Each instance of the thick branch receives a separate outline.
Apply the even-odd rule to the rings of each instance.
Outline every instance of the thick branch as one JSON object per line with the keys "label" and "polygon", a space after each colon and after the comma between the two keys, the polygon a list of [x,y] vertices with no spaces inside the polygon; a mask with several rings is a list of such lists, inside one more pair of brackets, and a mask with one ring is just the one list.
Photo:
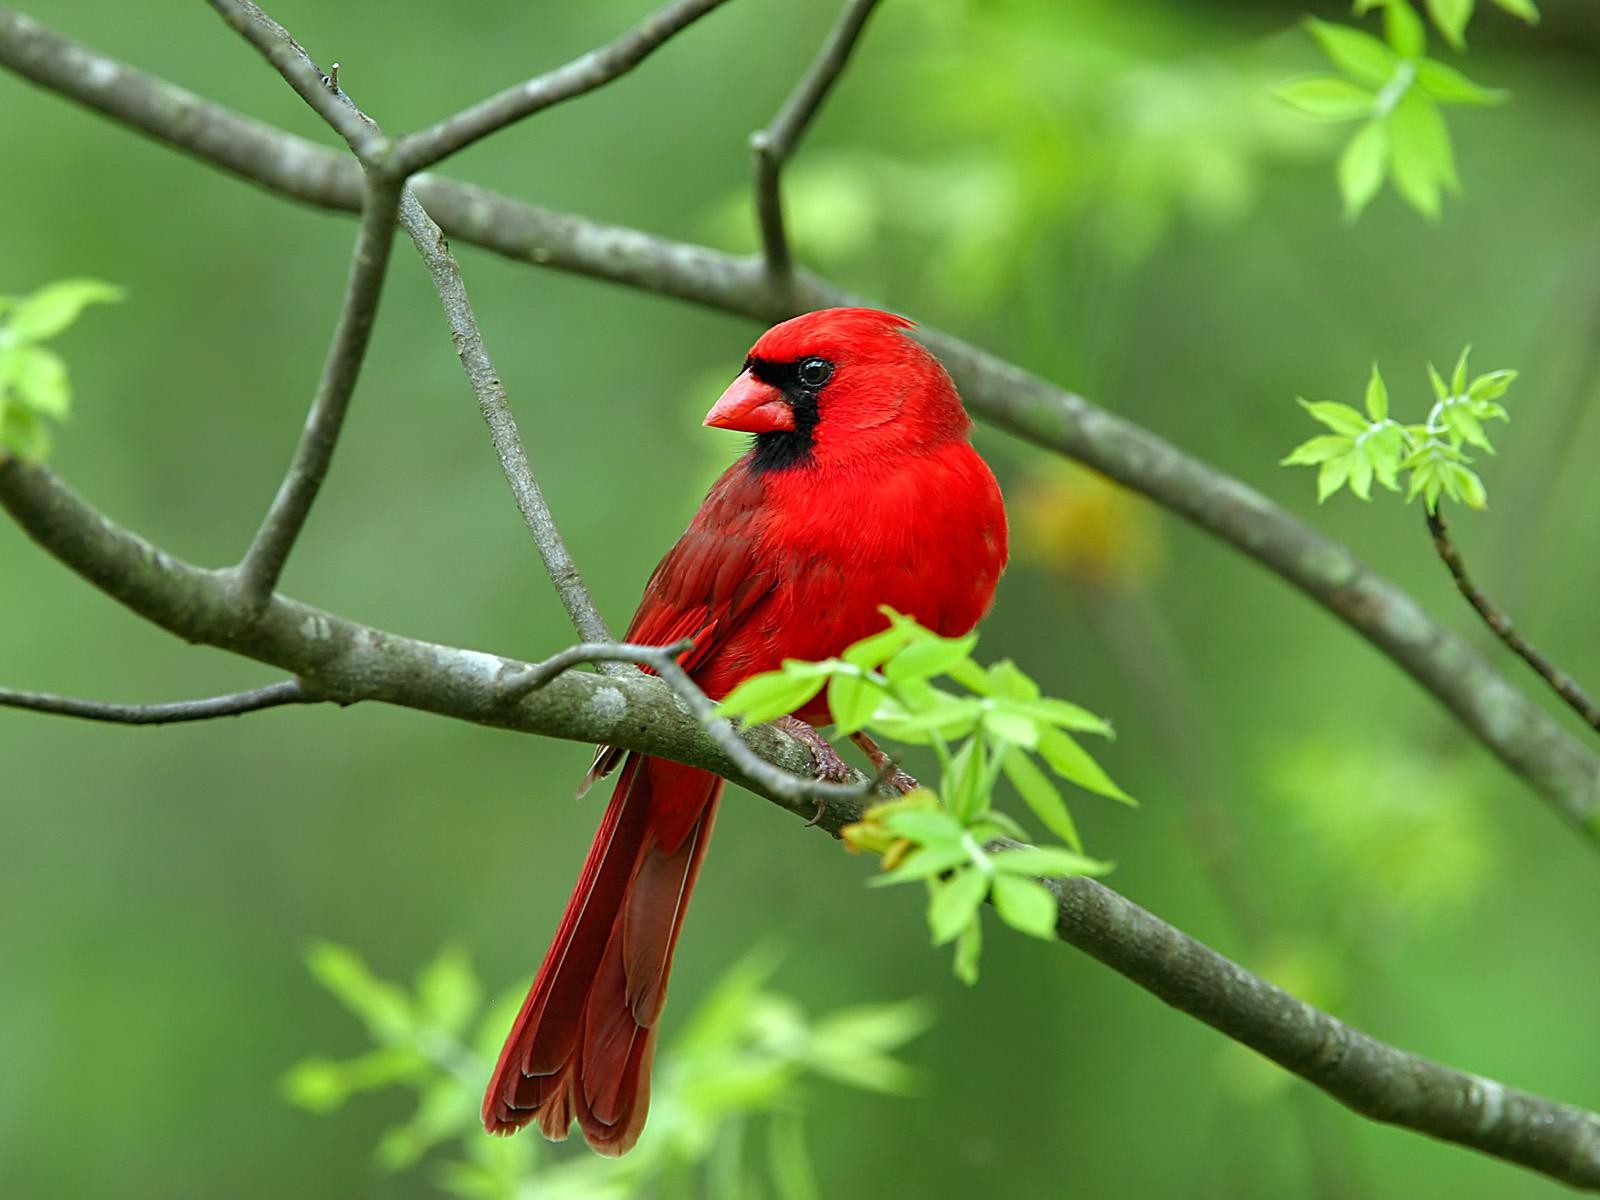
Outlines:
{"label": "thick branch", "polygon": [[751,135],[756,210],[767,271],[776,280],[787,280],[794,266],[784,223],[781,188],[781,171],[833,85],[839,78],[878,0],[848,0],[813,64],[767,127]]}
{"label": "thick branch", "polygon": [[1520,657],[1591,727],[1600,730],[1600,708],[1573,678],[1544,655],[1516,630],[1511,620],[1472,582],[1458,549],[1449,535],[1447,524],[1439,511],[1423,508],[1437,554],[1447,567],[1458,590],[1499,640]]}
{"label": "thick branch", "polygon": [[[604,678],[560,669],[601,648],[580,647],[541,664],[525,664],[482,653],[427,643],[364,627],[277,594],[255,619],[244,619],[223,577],[176,560],[95,512],[43,467],[0,461],[0,503],[42,547],[118,601],[178,636],[242,654],[296,673],[316,695],[341,702],[375,699],[482,724],[556,737],[604,743],[684,762],[725,776],[833,833],[861,817],[860,797],[791,798],[770,793],[737,765],[663,680],[637,675]],[[1600,1117],[1486,1079],[1459,1073],[1387,1045],[1292,997],[1093,880],[1047,880],[1059,900],[1058,934],[1164,1000],[1263,1054],[1361,1113],[1535,1169],[1576,1186],[1600,1189]],[[752,748],[769,763],[796,775],[810,770],[810,750],[769,726],[745,734]],[[857,772],[856,788],[871,782]]]}
{"label": "thick branch", "polygon": [[[1361,564],[1348,549],[1316,532],[1253,489],[1180,451],[1154,434],[949,335],[924,327],[920,336],[949,366],[972,412],[1045,448],[1076,458],[1196,523],[1277,573],[1344,620],[1437,697],[1484,744],[1595,844],[1600,844],[1600,758],[1572,737],[1465,644],[1436,624],[1411,597]],[[770,322],[806,308],[856,302],[858,298],[802,272],[789,289],[774,286],[759,262],[521,203],[480,188],[423,176],[414,182],[417,195],[448,235],[528,263],[599,278]],[[270,189],[320,207],[355,211],[361,203],[361,171],[343,156],[244,117],[114,61],[0,7],[0,62],[28,78]]]}
{"label": "thick branch", "polygon": [[329,469],[368,346],[390,259],[399,197],[399,184],[375,175],[370,177],[347,290],[332,346],[297,449],[274,500],[237,571],[238,586],[252,605],[262,605],[274,590]]}
{"label": "thick branch", "polygon": [[226,695],[191,701],[137,705],[91,701],[43,693],[22,692],[0,687],[0,706],[108,723],[134,725],[157,725],[189,722],[241,715],[281,706],[317,703],[325,698],[308,693],[296,678],[258,688]]}
{"label": "thick branch", "polygon": [[413,174],[528,116],[603,86],[635,67],[664,42],[727,0],[674,0],[617,39],[558,68],[514,86],[435,125],[402,138],[396,146],[396,160],[403,174]]}

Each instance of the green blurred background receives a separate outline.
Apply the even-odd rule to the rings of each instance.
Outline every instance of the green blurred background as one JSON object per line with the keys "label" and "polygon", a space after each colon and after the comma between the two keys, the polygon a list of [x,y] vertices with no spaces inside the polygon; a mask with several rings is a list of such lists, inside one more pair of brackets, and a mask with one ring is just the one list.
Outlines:
{"label": "green blurred background", "polygon": [[[1533,30],[1485,6],[1462,69],[1515,95],[1504,109],[1451,112],[1465,193],[1431,226],[1386,193],[1354,228],[1341,223],[1331,172],[1338,136],[1274,105],[1271,84],[1320,64],[1293,3],[914,3],[886,2],[791,173],[801,255],[842,283],[1047,374],[1257,486],[1398,580],[1444,623],[1483,640],[1427,545],[1420,513],[1390,497],[1314,506],[1311,474],[1275,465],[1311,429],[1292,397],[1356,400],[1374,358],[1406,412],[1428,404],[1423,367],[1472,343],[1477,368],[1520,367],[1498,458],[1482,464],[1493,505],[1456,528],[1479,577],[1552,656],[1600,687],[1593,603],[1594,342],[1600,330],[1600,23],[1590,0],[1549,1]],[[357,946],[382,973],[406,977],[445,943],[464,947],[495,990],[532,972],[575,876],[602,802],[570,800],[589,751],[378,707],[276,711],[230,722],[131,731],[0,711],[0,1180],[13,1196],[433,1196],[429,1173],[375,1174],[371,1144],[408,1106],[397,1093],[318,1118],[286,1105],[277,1081],[302,1056],[360,1050],[361,1029],[306,976],[301,949],[316,936]],[[1112,884],[1189,932],[1403,1048],[1592,1108],[1600,1107],[1596,858],[1414,685],[1321,610],[1215,540],[983,428],[977,437],[1010,496],[1018,546],[980,653],[1014,656],[1050,690],[1114,716],[1121,736],[1103,759],[1144,807],[1076,802],[1089,848],[1120,863]],[[714,979],[764,936],[788,948],[775,984],[812,1009],[920,994],[934,1001],[938,1024],[905,1052],[927,1081],[911,1101],[818,1086],[808,1134],[825,1195],[1542,1196],[1560,1189],[1516,1169],[1358,1119],[1080,955],[994,929],[977,989],[962,988],[926,941],[917,895],[866,892],[866,865],[761,802],[730,796],[678,957],[664,1041]],[[96,504],[182,557],[231,562],[248,539],[292,448],[334,321],[354,225],[238,183],[5,75],[0,79],[0,292],[91,274],[129,286],[128,303],[91,312],[58,345],[73,365],[79,407],[52,463]],[[382,628],[528,658],[572,640],[504,487],[423,270],[402,245],[336,468],[284,580],[289,593]],[[456,247],[551,504],[604,612],[618,627],[730,448],[697,423],[757,332],[751,323],[593,281],[545,273]],[[613,87],[519,126],[449,163],[449,172],[536,202],[736,250],[751,249],[744,140],[779,104],[833,17],[833,5],[736,0]],[[641,3],[399,5],[277,0],[277,15],[392,132],[417,126],[609,37],[644,11]],[[269,671],[161,634],[89,589],[0,521],[0,683],[103,698],[169,700],[266,682]],[[326,142],[300,101],[202,6],[32,0],[39,20],[217,100]]]}

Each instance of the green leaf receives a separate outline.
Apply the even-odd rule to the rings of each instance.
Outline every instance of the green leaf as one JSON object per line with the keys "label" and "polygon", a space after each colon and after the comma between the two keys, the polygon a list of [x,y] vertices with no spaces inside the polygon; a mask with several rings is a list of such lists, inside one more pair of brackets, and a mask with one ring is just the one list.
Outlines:
{"label": "green leaf", "polygon": [[1342,121],[1357,119],[1371,114],[1375,97],[1373,90],[1345,76],[1330,74],[1315,74],[1288,80],[1273,90],[1275,96],[1307,116],[1317,120]]}
{"label": "green leaf", "polygon": [[1306,25],[1331,61],[1340,68],[1363,82],[1376,86],[1384,85],[1393,74],[1398,62],[1396,52],[1379,39],[1358,29],[1307,18]]}
{"label": "green leaf", "polygon": [[1430,383],[1438,401],[1443,402],[1450,398],[1450,390],[1443,377],[1439,374],[1431,361],[1427,365],[1427,370]]}
{"label": "green leaf", "polygon": [[51,443],[49,432],[41,418],[34,411],[15,405],[0,406],[0,459],[8,452],[24,462],[39,462],[48,456]]}
{"label": "green leaf", "polygon": [[422,970],[417,981],[417,998],[423,1017],[437,1027],[453,1035],[460,1035],[482,1002],[481,987],[464,953],[458,948],[447,948]]}
{"label": "green leaf", "polygon": [[1385,122],[1375,117],[1354,135],[1341,154],[1337,167],[1337,179],[1347,221],[1354,221],[1377,194],[1386,175],[1388,160],[1388,134]]}
{"label": "green leaf", "polygon": [[1439,215],[1441,188],[1459,189],[1449,135],[1436,103],[1418,90],[1410,90],[1397,104],[1388,121],[1390,137],[1390,166],[1397,189],[1412,207],[1427,217],[1433,218]]}
{"label": "green leaf", "polygon": [[993,663],[987,672],[992,694],[1009,699],[1029,701],[1040,699],[1041,692],[1037,684],[1017,667],[1013,661],[1006,659]]}
{"label": "green leaf", "polygon": [[348,948],[327,942],[314,942],[306,952],[307,966],[315,978],[366,1024],[374,1040],[383,1043],[402,1042],[410,1038],[417,1026],[416,1017],[405,994],[393,984],[374,976],[360,956]]}
{"label": "green leaf", "polygon": [[934,1024],[935,1014],[933,1007],[925,1001],[913,999],[860,1005],[834,1011],[817,1021],[813,1031],[813,1040],[843,1051],[892,1051],[914,1040]]}
{"label": "green leaf", "polygon": [[988,759],[981,738],[973,737],[966,740],[952,759],[950,769],[944,780],[944,799],[950,810],[963,825],[967,824],[988,805],[989,797],[984,793],[988,774]]}
{"label": "green leaf", "polygon": [[927,917],[934,945],[943,945],[955,940],[967,925],[976,919],[978,907],[988,893],[989,877],[973,866],[956,873],[947,880],[929,882],[932,893],[927,912]]}
{"label": "green leaf", "polygon": [[1450,384],[1452,395],[1461,396],[1467,394],[1468,382],[1468,361],[1471,348],[1469,344],[1462,351],[1453,370]]}
{"label": "green leaf", "polygon": [[1354,441],[1351,437],[1330,434],[1317,436],[1297,446],[1288,456],[1281,460],[1280,465],[1317,465],[1349,453],[1354,447]]}
{"label": "green leaf", "polygon": [[821,673],[789,671],[786,663],[785,669],[753,676],[737,686],[718,704],[717,715],[726,718],[741,717],[747,725],[758,725],[792,713],[810,701],[821,689],[827,677]]}
{"label": "green leaf", "polygon": [[1033,747],[1038,744],[1040,733],[1040,722],[1027,712],[1016,705],[1002,700],[990,700],[983,702],[985,706],[981,719],[984,729],[996,739],[1019,746]]}
{"label": "green leaf", "polygon": [[1094,733],[1108,737],[1114,737],[1114,729],[1109,721],[1076,704],[1052,698],[1040,698],[1035,700],[1021,701],[1008,706],[1018,712],[1068,730]]}
{"label": "green leaf", "polygon": [[1009,875],[996,875],[992,882],[992,898],[998,915],[1010,926],[1031,936],[1054,941],[1059,905],[1054,895],[1043,885],[1031,878]]}
{"label": "green leaf", "polygon": [[805,1141],[802,1114],[796,1111],[774,1113],[768,1124],[768,1158],[772,1179],[778,1200],[819,1200],[822,1195]]}
{"label": "green leaf", "polygon": [[981,922],[975,914],[973,920],[960,934],[955,947],[954,970],[957,977],[968,986],[976,985],[979,977],[978,969],[982,944],[982,931]]}
{"label": "green leaf", "polygon": [[827,699],[829,709],[838,732],[846,735],[857,732],[867,724],[886,695],[881,687],[871,679],[860,675],[840,673],[833,676],[828,685]]}
{"label": "green leaf", "polygon": [[1029,847],[1002,850],[991,853],[991,863],[997,873],[1041,877],[1097,876],[1108,874],[1113,865],[1078,853],[1055,847]]}
{"label": "green leaf", "polygon": [[1371,485],[1374,473],[1372,463],[1363,445],[1362,452],[1350,455],[1349,476],[1348,482],[1352,493],[1365,502],[1370,500]]}
{"label": "green leaf", "polygon": [[1464,464],[1449,464],[1449,488],[1452,496],[1469,507],[1478,510],[1486,508],[1487,502],[1486,490],[1479,476]]}
{"label": "green leaf", "polygon": [[1389,410],[1389,399],[1386,386],[1376,362],[1374,362],[1364,398],[1366,410],[1373,422],[1382,422],[1387,419]]}
{"label": "green leaf", "polygon": [[1117,786],[1088,752],[1066,733],[1056,729],[1047,729],[1041,733],[1039,752],[1057,775],[1085,789],[1130,805],[1136,805],[1137,801]]}
{"label": "green leaf", "polygon": [[1486,106],[1502,104],[1508,99],[1509,93],[1502,89],[1490,89],[1477,84],[1455,69],[1434,59],[1422,59],[1416,65],[1417,83],[1428,96],[1443,104]]}
{"label": "green leaf", "polygon": [[1082,852],[1083,846],[1067,805],[1052,782],[1036,764],[1028,753],[1019,747],[1012,747],[1006,753],[1001,766],[1008,779],[1029,808],[1048,829],[1074,850]]}
{"label": "green leaf", "polygon": [[874,670],[904,647],[909,639],[908,631],[899,625],[892,625],[886,629],[854,644],[842,656],[843,660],[863,670]]}
{"label": "green leaf", "polygon": [[66,365],[60,357],[44,347],[26,345],[15,347],[10,355],[11,363],[9,370],[15,395],[20,402],[40,414],[59,420],[66,418],[70,411],[71,397]]}
{"label": "green leaf", "polygon": [[1317,499],[1320,504],[1339,490],[1349,478],[1353,464],[1357,456],[1352,453],[1341,457],[1325,461],[1319,469],[1317,483]]}
{"label": "green leaf", "polygon": [[964,843],[950,844],[926,845],[909,853],[894,869],[872,877],[868,882],[869,887],[882,887],[931,878],[973,861],[971,852]]}
{"label": "green leaf", "polygon": [[1517,378],[1518,372],[1514,370],[1497,370],[1478,377],[1468,386],[1468,394],[1473,400],[1480,401],[1494,400],[1505,394],[1512,382]]}
{"label": "green leaf", "polygon": [[1520,18],[1529,24],[1537,24],[1541,17],[1533,0],[1493,0],[1499,7],[1509,13]]}
{"label": "green leaf", "polygon": [[1407,0],[1389,0],[1384,9],[1385,38],[1402,58],[1415,60],[1422,55],[1426,47],[1426,31],[1423,22]]}
{"label": "green leaf", "polygon": [[1354,438],[1364,434],[1369,428],[1369,423],[1357,410],[1345,404],[1334,402],[1311,402],[1298,398],[1298,403],[1316,420],[1339,434]]}
{"label": "green leaf", "polygon": [[126,293],[120,288],[94,279],[69,279],[53,283],[20,300],[10,312],[6,327],[12,339],[25,343],[40,341],[56,335],[72,324],[87,305],[120,301]]}
{"label": "green leaf", "polygon": [[962,638],[929,640],[911,643],[887,662],[884,673],[890,681],[896,683],[912,679],[929,679],[945,673],[958,662],[967,658],[978,640],[974,633]]}
{"label": "green leaf", "polygon": [[965,832],[964,827],[948,811],[927,807],[897,809],[884,818],[884,826],[893,834],[925,846],[944,845],[959,845]]}
{"label": "green leaf", "polygon": [[1465,30],[1473,12],[1474,0],[1427,0],[1428,11],[1435,25],[1451,45],[1458,50],[1465,48]]}

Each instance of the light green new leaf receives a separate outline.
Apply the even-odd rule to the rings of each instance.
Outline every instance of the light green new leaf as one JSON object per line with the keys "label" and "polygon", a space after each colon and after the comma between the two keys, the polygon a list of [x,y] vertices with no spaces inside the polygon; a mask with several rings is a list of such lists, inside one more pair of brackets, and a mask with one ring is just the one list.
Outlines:
{"label": "light green new leaf", "polygon": [[405,993],[393,984],[374,975],[360,956],[346,947],[321,941],[311,944],[306,953],[306,963],[314,977],[367,1025],[373,1039],[384,1044],[408,1040],[417,1025],[416,1016]]}
{"label": "light green new leaf", "polygon": [[1056,847],[1027,847],[998,851],[991,854],[991,863],[997,873],[1040,877],[1100,876],[1110,872],[1112,864]]}
{"label": "light green new leaf", "polygon": [[869,887],[882,887],[931,878],[973,861],[971,853],[965,844],[940,844],[922,847],[910,853],[893,869],[875,876],[868,881]]}
{"label": "light green new leaf", "polygon": [[1490,372],[1472,381],[1468,388],[1468,394],[1474,401],[1488,401],[1495,400],[1506,393],[1511,383],[1517,378],[1518,371],[1502,369]]}
{"label": "light green new leaf", "polygon": [[887,662],[883,672],[889,680],[896,683],[913,679],[928,679],[945,673],[962,660],[966,659],[978,640],[975,633],[962,638],[930,640],[915,642],[907,646]]}
{"label": "light green new leaf", "polygon": [[1426,0],[1431,19],[1449,43],[1458,50],[1465,48],[1465,30],[1473,12],[1474,0]]}
{"label": "light green new leaf", "polygon": [[1345,76],[1326,73],[1303,76],[1286,81],[1273,90],[1275,96],[1307,116],[1317,120],[1342,121],[1357,119],[1371,114],[1375,97],[1373,90]]}
{"label": "light green new leaf", "polygon": [[1374,361],[1365,394],[1364,401],[1367,412],[1373,423],[1382,422],[1387,419],[1389,410],[1389,399],[1386,385],[1381,375],[1378,364]]}
{"label": "light green new leaf", "polygon": [[989,877],[973,866],[959,871],[947,880],[929,882],[932,893],[926,914],[934,945],[944,945],[956,939],[967,925],[976,918],[978,908],[988,893]]}
{"label": "light green new leaf", "polygon": [[1420,91],[1413,89],[1402,98],[1389,117],[1390,167],[1397,189],[1412,207],[1430,219],[1439,216],[1441,188],[1459,189],[1449,134],[1436,103]]}
{"label": "light green new leaf", "polygon": [[1040,733],[1040,722],[1033,716],[1014,703],[1001,700],[986,701],[981,720],[984,729],[996,739],[1015,745],[1032,748],[1038,744]]}
{"label": "light green new leaf", "polygon": [[1353,464],[1358,457],[1354,452],[1343,456],[1325,461],[1319,468],[1317,482],[1317,497],[1319,505],[1339,490],[1349,478]]}
{"label": "light green new leaf", "polygon": [[1033,879],[1019,876],[997,875],[992,882],[992,898],[998,915],[1011,927],[1035,937],[1054,941],[1058,911],[1056,897],[1045,886]]}
{"label": "light green new leaf", "polygon": [[1500,8],[1520,18],[1529,24],[1537,24],[1540,19],[1540,14],[1533,0],[1493,0]]}
{"label": "light green new leaf", "polygon": [[36,342],[55,336],[73,323],[89,304],[117,302],[125,296],[124,290],[104,282],[91,279],[67,279],[50,284],[17,302],[7,318],[6,327],[12,339],[22,343]]}
{"label": "light green new leaf", "polygon": [[1350,456],[1349,485],[1353,494],[1363,501],[1369,501],[1374,472],[1371,459],[1364,444],[1360,451]]}
{"label": "light green new leaf", "polygon": [[968,986],[976,985],[979,977],[978,963],[981,955],[982,939],[982,929],[981,922],[975,913],[971,922],[961,933],[955,946],[954,971],[957,977]]}
{"label": "light green new leaf", "polygon": [[1487,504],[1486,490],[1479,476],[1468,467],[1459,463],[1449,464],[1448,489],[1452,497],[1472,508],[1478,510],[1486,509]]}
{"label": "light green new leaf", "polygon": [[1085,789],[1130,805],[1137,805],[1137,801],[1114,783],[1100,765],[1072,737],[1057,729],[1049,728],[1040,732],[1039,752],[1057,775]]}
{"label": "light green new leaf", "polygon": [[1014,747],[1007,751],[1001,766],[1008,779],[1030,809],[1048,829],[1076,851],[1082,851],[1083,846],[1068,807],[1054,785],[1028,754],[1019,748]]}
{"label": "light green new leaf", "polygon": [[884,818],[884,825],[893,834],[925,846],[948,845],[960,845],[965,829],[948,811],[927,807],[914,808],[899,808]]}
{"label": "light green new leaf", "polygon": [[1347,221],[1354,221],[1377,194],[1386,175],[1388,163],[1388,131],[1383,119],[1373,118],[1355,134],[1342,152],[1337,165],[1337,179]]}
{"label": "light green new leaf", "polygon": [[1407,0],[1388,0],[1384,8],[1385,38],[1401,57],[1412,60],[1419,58],[1426,48],[1426,34],[1423,22]]}
{"label": "light green new leaf", "polygon": [[1001,697],[1017,700],[1037,700],[1042,695],[1038,685],[1008,658],[992,664],[988,671],[991,693]]}
{"label": "light green new leaf", "polygon": [[1280,465],[1317,465],[1349,453],[1354,449],[1355,443],[1351,437],[1330,434],[1317,436],[1297,446],[1290,454],[1280,461]]}
{"label": "light green new leaf", "polygon": [[1461,396],[1467,393],[1468,385],[1470,344],[1463,349],[1453,369],[1450,384],[1452,395]]}
{"label": "light green new leaf", "polygon": [[1068,730],[1095,733],[1109,738],[1114,736],[1114,729],[1109,721],[1076,704],[1052,698],[1040,698],[1015,703],[1012,707],[1019,712]]}
{"label": "light green new leaf", "polygon": [[786,669],[754,676],[740,684],[721,701],[716,715],[727,718],[741,717],[747,725],[758,725],[789,714],[810,701],[821,689],[827,677],[819,672],[792,672]]}
{"label": "light green new leaf", "polygon": [[26,462],[37,462],[47,457],[51,444],[50,435],[41,418],[32,410],[14,404],[0,406],[0,459],[9,453]]}
{"label": "light green new leaf", "polygon": [[828,685],[827,699],[829,709],[838,732],[847,735],[861,730],[868,722],[886,695],[882,688],[871,679],[864,676],[842,673],[833,676]]}
{"label": "light green new leaf", "polygon": [[910,639],[907,630],[897,624],[852,645],[842,656],[844,661],[865,670],[874,670],[904,647]]}
{"label": "light green new leaf", "polygon": [[459,1035],[479,1008],[482,998],[480,984],[465,955],[459,948],[447,948],[422,970],[418,977],[416,992],[422,1015],[435,1026],[453,1035]]}
{"label": "light green new leaf", "polygon": [[1336,402],[1309,402],[1302,398],[1297,401],[1313,418],[1339,434],[1354,438],[1361,435],[1369,429],[1369,423],[1354,407]]}
{"label": "light green new leaf", "polygon": [[41,346],[24,345],[13,348],[10,355],[11,365],[8,371],[16,399],[35,412],[59,420],[65,419],[70,413],[71,396],[66,364],[57,354]]}
{"label": "light green new leaf", "polygon": [[1433,59],[1421,59],[1416,66],[1416,82],[1430,97],[1443,104],[1485,106],[1503,104],[1510,95],[1505,90],[1486,88],[1474,82],[1452,67]]}
{"label": "light green new leaf", "polygon": [[946,804],[963,825],[968,824],[987,806],[989,799],[984,790],[988,772],[988,757],[983,745],[984,739],[973,737],[966,740],[951,760],[951,766],[944,779],[943,793]]}
{"label": "light green new leaf", "polygon": [[1399,59],[1393,49],[1377,38],[1358,29],[1307,18],[1306,26],[1332,62],[1341,69],[1365,83],[1375,86],[1383,86],[1393,74]]}

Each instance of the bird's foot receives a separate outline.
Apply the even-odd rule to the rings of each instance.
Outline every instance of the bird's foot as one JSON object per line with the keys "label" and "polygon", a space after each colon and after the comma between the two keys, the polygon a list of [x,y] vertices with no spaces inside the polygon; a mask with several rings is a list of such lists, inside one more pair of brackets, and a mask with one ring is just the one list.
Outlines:
{"label": "bird's foot", "polygon": [[775,726],[806,744],[812,753],[815,764],[815,776],[820,780],[835,783],[849,782],[854,774],[852,768],[842,759],[834,748],[813,726],[791,715],[773,722]]}
{"label": "bird's foot", "polygon": [[920,785],[916,779],[898,767],[890,755],[885,752],[864,732],[858,732],[850,735],[852,741],[864,752],[878,772],[878,778],[881,783],[898,794],[903,795],[917,789]]}

